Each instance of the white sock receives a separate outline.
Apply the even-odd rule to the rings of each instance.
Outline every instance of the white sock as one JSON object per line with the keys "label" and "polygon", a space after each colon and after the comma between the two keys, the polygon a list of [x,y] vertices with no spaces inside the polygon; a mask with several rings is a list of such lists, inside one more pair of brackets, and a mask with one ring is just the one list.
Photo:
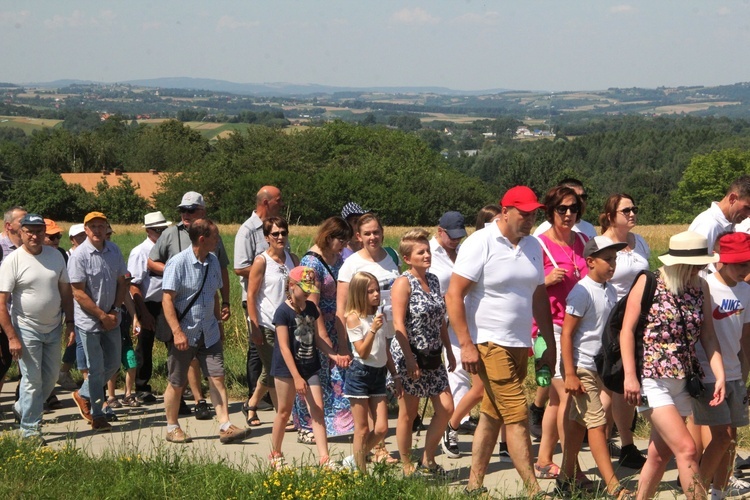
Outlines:
{"label": "white sock", "polygon": [[168,424],[167,427],[167,431],[170,432],[174,431],[176,429],[180,428],[179,424]]}
{"label": "white sock", "polygon": [[229,429],[231,425],[232,425],[230,421],[224,422],[226,423],[221,424],[220,429],[221,431],[225,431]]}
{"label": "white sock", "polygon": [[718,489],[719,488],[713,488],[712,486],[711,493],[711,500],[722,500],[724,499],[726,494],[725,492]]}

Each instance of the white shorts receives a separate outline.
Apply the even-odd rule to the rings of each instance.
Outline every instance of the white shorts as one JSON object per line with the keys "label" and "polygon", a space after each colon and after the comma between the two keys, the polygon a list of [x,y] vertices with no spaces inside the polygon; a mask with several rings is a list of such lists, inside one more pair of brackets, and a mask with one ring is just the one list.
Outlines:
{"label": "white shorts", "polygon": [[562,326],[557,324],[553,324],[553,329],[556,346],[556,361],[554,378],[562,380],[563,378],[562,373],[561,350],[561,338]]}
{"label": "white shorts", "polygon": [[681,416],[686,417],[692,414],[692,407],[691,398],[686,388],[686,379],[680,379],[664,378],[658,379],[648,378],[644,378],[641,383],[641,396],[644,400],[642,406],[638,406],[637,411],[641,413],[660,407],[671,405],[675,406]]}

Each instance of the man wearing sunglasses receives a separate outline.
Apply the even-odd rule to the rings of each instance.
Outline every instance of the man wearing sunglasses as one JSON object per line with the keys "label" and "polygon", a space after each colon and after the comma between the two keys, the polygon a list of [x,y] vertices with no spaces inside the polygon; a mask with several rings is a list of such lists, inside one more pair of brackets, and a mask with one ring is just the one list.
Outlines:
{"label": "man wearing sunglasses", "polygon": [[143,227],[147,235],[146,239],[130,252],[127,266],[130,273],[133,278],[130,284],[130,293],[133,298],[140,324],[140,330],[135,332],[138,339],[135,351],[137,360],[136,383],[136,399],[141,402],[152,403],[156,401],[152,393],[149,383],[152,372],[152,355],[156,324],[156,318],[162,313],[162,296],[161,277],[149,274],[147,265],[150,252],[162,233],[173,224],[167,220],[161,211],[145,214]]}
{"label": "man wearing sunglasses", "polygon": [[[157,276],[162,276],[166,262],[171,258],[187,248],[191,247],[191,242],[187,232],[193,221],[206,218],[206,212],[204,198],[200,193],[191,191],[184,194],[178,207],[181,218],[181,222],[166,229],[159,238],[149,254],[148,265],[149,272]],[[229,279],[227,268],[229,261],[221,238],[220,237],[214,252],[221,266],[222,286],[220,290],[221,298],[221,320],[226,321],[230,315],[229,290]],[[201,379],[199,366],[197,362],[192,365],[188,374],[189,384],[195,400],[195,415],[197,419],[207,420],[212,418],[211,411],[203,396],[201,388]],[[189,410],[186,405],[181,405],[180,414],[188,414]],[[167,328],[165,323],[157,318],[157,325],[163,325]],[[223,323],[219,327],[223,329]]]}
{"label": "man wearing sunglasses", "polygon": [[706,237],[708,241],[709,252],[713,254],[716,237],[722,233],[735,231],[735,225],[740,223],[750,216],[750,176],[744,175],[737,179],[730,185],[724,198],[718,202],[713,202],[709,208],[695,217],[688,230],[696,232]]}

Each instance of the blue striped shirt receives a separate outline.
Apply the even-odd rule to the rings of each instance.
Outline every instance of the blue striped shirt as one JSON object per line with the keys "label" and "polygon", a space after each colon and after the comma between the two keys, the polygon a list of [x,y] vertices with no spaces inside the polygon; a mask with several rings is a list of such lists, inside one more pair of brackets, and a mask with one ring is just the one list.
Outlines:
{"label": "blue striped shirt", "polygon": [[207,272],[206,282],[197,299],[187,313],[180,322],[180,327],[186,335],[190,346],[196,346],[202,334],[204,338],[204,345],[209,348],[221,339],[217,319],[214,313],[214,304],[216,293],[222,286],[221,271],[217,257],[210,252],[207,256],[205,262],[201,263],[195,255],[192,246],[187,248],[168,260],[165,267],[163,277],[163,290],[175,292],[173,302],[178,316],[183,312],[201,287],[204,277],[203,273]]}

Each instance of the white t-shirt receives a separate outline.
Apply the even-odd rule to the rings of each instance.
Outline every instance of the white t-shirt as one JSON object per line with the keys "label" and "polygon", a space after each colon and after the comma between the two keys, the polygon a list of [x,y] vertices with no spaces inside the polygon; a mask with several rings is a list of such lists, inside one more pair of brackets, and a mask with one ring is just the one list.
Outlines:
{"label": "white t-shirt", "polygon": [[[432,263],[429,272],[437,276],[439,280],[442,295],[446,294],[450,281],[451,276],[453,272],[454,263],[450,258],[445,249],[440,245],[434,236],[430,241],[430,248],[432,256]],[[452,345],[460,346],[455,332],[451,326],[450,322],[448,322],[448,328],[449,338]],[[461,248],[459,244],[457,251]]]}
{"label": "white t-shirt", "polygon": [[[715,273],[707,276],[706,280],[709,286],[711,301],[712,318],[716,335],[721,349],[726,381],[742,380],[741,366],[738,355],[741,348],[740,342],[744,325],[750,322],[750,285],[744,282],[738,283],[733,287],[729,287],[718,280]],[[715,377],[712,372],[705,351],[699,341],[696,345],[696,353],[703,369],[705,374],[704,382],[716,382]]]}
{"label": "white t-shirt", "polygon": [[531,347],[532,309],[533,295],[537,287],[544,284],[544,275],[541,246],[534,237],[523,237],[515,247],[501,232],[496,221],[471,235],[464,241],[454,266],[454,273],[476,283],[470,289],[464,300],[468,327],[473,343],[491,342],[506,347]]}
{"label": "white t-shirt", "polygon": [[734,230],[734,224],[728,221],[719,207],[717,202],[712,202],[710,208],[699,214],[689,226],[689,230],[696,232],[706,237],[708,241],[708,250],[712,256],[716,238],[721,233]]}
{"label": "white t-shirt", "polygon": [[629,251],[623,250],[618,251],[616,257],[616,267],[615,272],[612,278],[609,282],[616,290],[618,300],[624,297],[629,291],[638,272],[649,269],[649,262],[650,250],[644,239],[639,234],[631,233],[635,238],[635,248]]}
{"label": "white t-shirt", "polygon": [[151,250],[155,244],[150,238],[146,238],[142,243],[132,249],[128,257],[127,268],[133,278],[131,284],[138,286],[145,301],[157,302],[161,302],[163,297],[162,282],[162,276],[150,275],[147,266],[148,257]]}
{"label": "white t-shirt", "polygon": [[45,245],[39,255],[32,255],[22,247],[13,252],[4,259],[0,268],[0,291],[10,293],[12,298],[11,314],[14,325],[40,333],[49,333],[61,324],[61,297],[58,284],[70,282],[64,259],[58,250]]}
{"label": "white t-shirt", "polygon": [[[387,351],[388,341],[393,335],[388,336],[384,328],[381,327],[376,333],[369,356],[365,360],[360,357],[356,349],[352,349],[352,355],[355,360],[359,360],[362,364],[378,368],[385,366],[387,362]],[[363,340],[368,333],[374,319],[374,315],[369,315],[365,318],[360,318],[360,325],[354,328],[347,327],[347,331],[349,340],[352,344],[356,341]]]}
{"label": "white t-shirt", "polygon": [[378,262],[373,262],[365,259],[357,252],[347,258],[339,271],[338,281],[342,282],[349,283],[354,275],[359,271],[368,272],[375,276],[379,284],[381,292],[381,303],[383,307],[384,321],[383,329],[388,337],[392,337],[395,333],[393,326],[393,318],[390,291],[393,282],[400,274],[398,266],[388,252],[382,260]]}
{"label": "white t-shirt", "polygon": [[[590,239],[598,235],[595,227],[590,223],[582,219],[575,224],[572,229],[585,235]],[[537,237],[552,227],[550,223],[546,220],[537,227],[533,233],[533,236]]]}
{"label": "white t-shirt", "polygon": [[256,296],[256,303],[259,325],[274,331],[273,317],[280,305],[285,302],[287,286],[287,277],[289,272],[294,268],[294,264],[289,253],[285,251],[285,260],[284,265],[285,269],[265,252],[260,255],[265,259],[265,269],[264,276]]}
{"label": "white t-shirt", "polygon": [[576,284],[567,297],[566,302],[566,314],[581,318],[573,337],[573,360],[575,366],[589,370],[596,371],[594,356],[601,350],[602,342],[602,334],[610,312],[617,300],[617,295],[613,286],[608,283],[597,283],[588,274]]}

